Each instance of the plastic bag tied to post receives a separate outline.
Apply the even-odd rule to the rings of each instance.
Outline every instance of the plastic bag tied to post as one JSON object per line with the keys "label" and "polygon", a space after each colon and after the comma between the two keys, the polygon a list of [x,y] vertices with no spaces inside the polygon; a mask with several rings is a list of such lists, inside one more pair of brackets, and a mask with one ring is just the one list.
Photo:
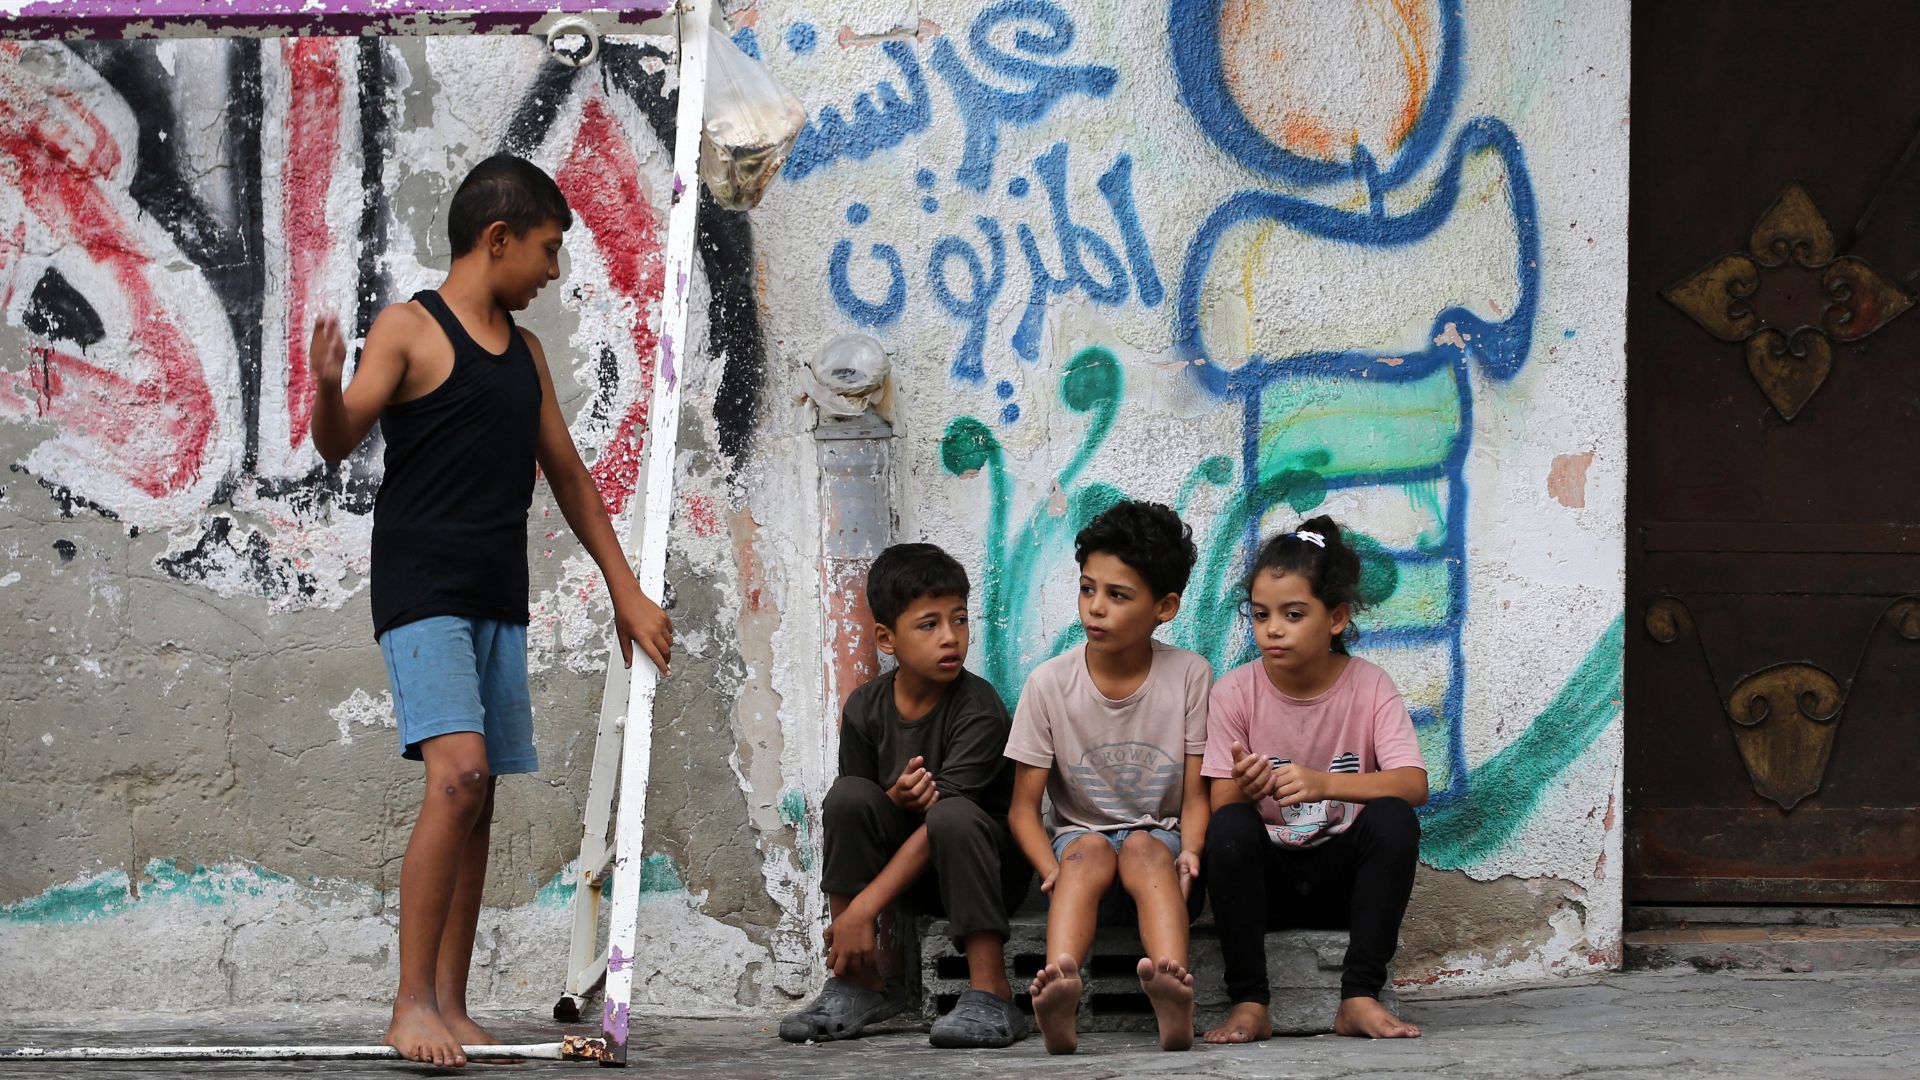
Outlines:
{"label": "plastic bag tied to post", "polygon": [[807,121],[807,115],[800,101],[780,84],[762,63],[743,53],[726,35],[715,33],[710,38],[707,97],[698,164],[699,175],[717,202],[730,209],[747,210],[757,206]]}

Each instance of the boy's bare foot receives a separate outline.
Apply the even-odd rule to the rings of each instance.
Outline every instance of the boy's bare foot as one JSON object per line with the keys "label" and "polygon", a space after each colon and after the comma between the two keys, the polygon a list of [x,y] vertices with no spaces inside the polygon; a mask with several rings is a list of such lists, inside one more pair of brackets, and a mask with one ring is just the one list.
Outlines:
{"label": "boy's bare foot", "polygon": [[1272,1036],[1272,1027],[1268,1005],[1256,1002],[1243,1002],[1234,1005],[1223,1022],[1205,1033],[1204,1040],[1209,1043],[1242,1043],[1269,1040]]}
{"label": "boy's bare foot", "polygon": [[466,1064],[466,1058],[461,1046],[435,1009],[423,1004],[404,1004],[396,1002],[389,1027],[382,1042],[396,1048],[409,1060],[444,1067],[459,1067]]}
{"label": "boy's bare foot", "polygon": [[1072,1054],[1077,1048],[1077,1014],[1083,986],[1077,961],[1072,956],[1061,954],[1055,963],[1042,968],[1036,975],[1030,988],[1034,1013],[1047,1050],[1052,1054]]}
{"label": "boy's bare foot", "polygon": [[1334,1030],[1338,1035],[1373,1038],[1419,1038],[1421,1033],[1418,1028],[1400,1019],[1384,1007],[1376,998],[1362,996],[1343,999],[1336,1015]]}
{"label": "boy's bare foot", "polygon": [[1162,1049],[1174,1051],[1190,1049],[1194,1037],[1192,976],[1184,966],[1165,958],[1156,962],[1143,957],[1136,970],[1143,991],[1148,997],[1156,1015]]}
{"label": "boy's bare foot", "polygon": [[[441,1015],[442,1020],[456,1041],[463,1046],[498,1045],[502,1041],[463,1013],[454,1013],[443,1011]],[[472,1058],[473,1063],[497,1065],[521,1064],[523,1059],[509,1058]]]}

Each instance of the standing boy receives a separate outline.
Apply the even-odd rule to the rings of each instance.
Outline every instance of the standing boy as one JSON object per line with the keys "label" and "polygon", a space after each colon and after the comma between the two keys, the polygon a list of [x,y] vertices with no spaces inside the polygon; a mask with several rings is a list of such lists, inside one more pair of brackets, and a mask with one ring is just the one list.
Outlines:
{"label": "standing boy", "polygon": [[[1049,1052],[1071,1054],[1077,1047],[1077,1011],[1083,987],[1079,969],[1091,948],[1098,922],[1122,920],[1133,907],[1145,952],[1136,973],[1155,1010],[1162,1049],[1186,1050],[1193,1041],[1193,980],[1187,970],[1189,925],[1202,896],[1196,885],[1210,808],[1200,771],[1206,744],[1211,668],[1203,656],[1153,640],[1153,631],[1176,616],[1196,555],[1190,531],[1172,510],[1160,504],[1126,501],[1100,515],[1075,537],[1080,617],[1087,642],[1037,666],[1024,687],[1006,754],[1017,763],[1011,820],[1015,836],[1042,879],[1041,889],[1050,896],[1046,955],[1054,959],[1032,981],[1034,1012]],[[1042,825],[1041,795],[1051,800],[1051,820]]]}
{"label": "standing boy", "polygon": [[379,419],[385,443],[385,471],[373,514],[371,588],[375,633],[387,665],[404,758],[425,761],[425,793],[400,878],[400,981],[385,1042],[412,1060],[454,1067],[466,1062],[461,1046],[498,1042],[467,1015],[467,979],[485,877],[496,777],[537,769],[525,657],[528,616],[527,520],[537,468],[545,474],[557,504],[608,584],[622,656],[630,666],[635,642],[665,674],[671,642],[671,621],[638,587],[589,474],[579,458],[559,409],[541,343],[512,321],[559,272],[557,253],[573,218],[555,181],[524,159],[498,154],[475,167],[457,189],[447,215],[452,262],[444,284],[384,310],[370,328],[350,386],[341,390],[346,346],[334,318],[316,323],[309,358],[317,386],[312,422],[313,444],[329,462],[348,456]]}
{"label": "standing boy", "polygon": [[895,657],[899,666],[854,690],[844,706],[839,747],[840,774],[823,802],[824,886],[832,920],[824,934],[831,977],[815,1000],[783,1019],[779,1035],[790,1042],[844,1040],[901,1011],[905,998],[887,987],[876,953],[877,922],[893,902],[947,915],[951,935],[967,957],[971,987],[932,1028],[931,1042],[942,1047],[1005,1047],[1027,1035],[1026,1017],[1013,1004],[1004,961],[1009,911],[1023,898],[1031,879],[1006,822],[1012,779],[1003,753],[1011,721],[993,686],[962,667],[968,647],[968,578],[959,563],[933,544],[897,544],[883,551],[869,570],[867,590],[879,650]]}

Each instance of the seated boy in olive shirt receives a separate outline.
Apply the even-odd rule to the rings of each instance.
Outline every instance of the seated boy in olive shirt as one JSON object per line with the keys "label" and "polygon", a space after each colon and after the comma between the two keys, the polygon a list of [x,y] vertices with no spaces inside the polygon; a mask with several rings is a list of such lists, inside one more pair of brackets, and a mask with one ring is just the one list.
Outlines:
{"label": "seated boy in olive shirt", "polygon": [[832,920],[824,934],[831,977],[818,997],[781,1021],[780,1036],[794,1042],[847,1039],[904,1008],[903,988],[888,988],[876,959],[876,921],[893,902],[948,917],[951,934],[968,959],[971,988],[932,1026],[931,1043],[945,1047],[1005,1047],[1027,1035],[1026,1017],[1013,1003],[1004,957],[1009,912],[1025,896],[1031,873],[1006,824],[1013,774],[1004,752],[1012,721],[993,686],[962,667],[968,648],[968,578],[959,563],[933,544],[901,544],[884,550],[869,571],[867,591],[879,649],[895,657],[899,666],[854,690],[844,706],[839,754],[840,774],[823,803],[823,881]]}

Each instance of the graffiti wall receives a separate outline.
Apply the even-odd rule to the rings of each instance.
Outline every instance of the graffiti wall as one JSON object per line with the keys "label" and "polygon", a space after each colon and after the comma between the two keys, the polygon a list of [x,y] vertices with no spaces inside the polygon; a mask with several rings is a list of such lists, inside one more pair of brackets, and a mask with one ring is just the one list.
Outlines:
{"label": "graffiti wall", "polygon": [[[811,118],[782,176],[752,214],[703,213],[697,363],[689,366],[669,585],[682,650],[661,700],[649,797],[644,1001],[691,1012],[779,1007],[818,980],[817,811],[833,758],[820,635],[818,479],[798,373],[822,342],[858,330],[891,351],[895,537],[943,543],[970,567],[979,617],[970,663],[1013,701],[1032,666],[1076,641],[1071,536],[1122,496],[1167,501],[1192,524],[1202,557],[1169,638],[1229,670],[1250,653],[1237,585],[1258,540],[1310,514],[1331,513],[1356,533],[1367,566],[1360,652],[1389,669],[1412,705],[1435,796],[1422,815],[1424,863],[1398,977],[1413,984],[1521,978],[1617,963],[1627,32],[1624,2],[1562,11],[1527,3],[1026,0],[730,2],[731,35],[797,93]],[[332,467],[311,449],[304,328],[330,310],[362,334],[381,307],[436,284],[447,262],[444,207],[464,169],[498,148],[526,154],[554,173],[577,213],[557,280],[526,315],[545,343],[573,435],[617,519],[630,515],[648,428],[675,89],[670,40],[615,38],[578,71],[525,37],[320,38],[24,43],[0,51],[0,591],[8,611],[1,808],[27,839],[0,872],[0,956],[32,986],[75,950],[138,940],[169,1008],[338,997],[374,1000],[392,985],[394,895],[418,771],[397,758],[364,582],[379,440]],[[535,712],[542,773],[504,788],[476,982],[497,1002],[549,1004],[556,991],[610,615],[595,573],[541,488],[533,509]],[[75,1002],[125,999],[125,971],[65,981]]]}
{"label": "graffiti wall", "polygon": [[1201,560],[1168,639],[1207,655],[1221,674],[1252,657],[1240,583],[1258,541],[1312,514],[1330,513],[1356,533],[1366,569],[1360,651],[1392,672],[1411,705],[1434,791],[1424,815],[1424,886],[1441,905],[1525,893],[1524,910],[1477,942],[1420,942],[1414,978],[1578,969],[1618,956],[1617,815],[1623,421],[1621,375],[1626,74],[1624,4],[1551,12],[1525,4],[1168,2],[1147,5],[998,0],[890,25],[894,6],[859,15],[762,4],[750,38],[793,86],[844,88],[811,96],[812,123],[756,226],[772,264],[816,266],[819,287],[771,294],[776,324],[864,329],[896,352],[900,533],[951,545],[975,572],[981,616],[972,661],[1012,701],[1035,664],[1077,642],[1071,538],[1090,517],[1123,496],[1170,503],[1194,528]]}

